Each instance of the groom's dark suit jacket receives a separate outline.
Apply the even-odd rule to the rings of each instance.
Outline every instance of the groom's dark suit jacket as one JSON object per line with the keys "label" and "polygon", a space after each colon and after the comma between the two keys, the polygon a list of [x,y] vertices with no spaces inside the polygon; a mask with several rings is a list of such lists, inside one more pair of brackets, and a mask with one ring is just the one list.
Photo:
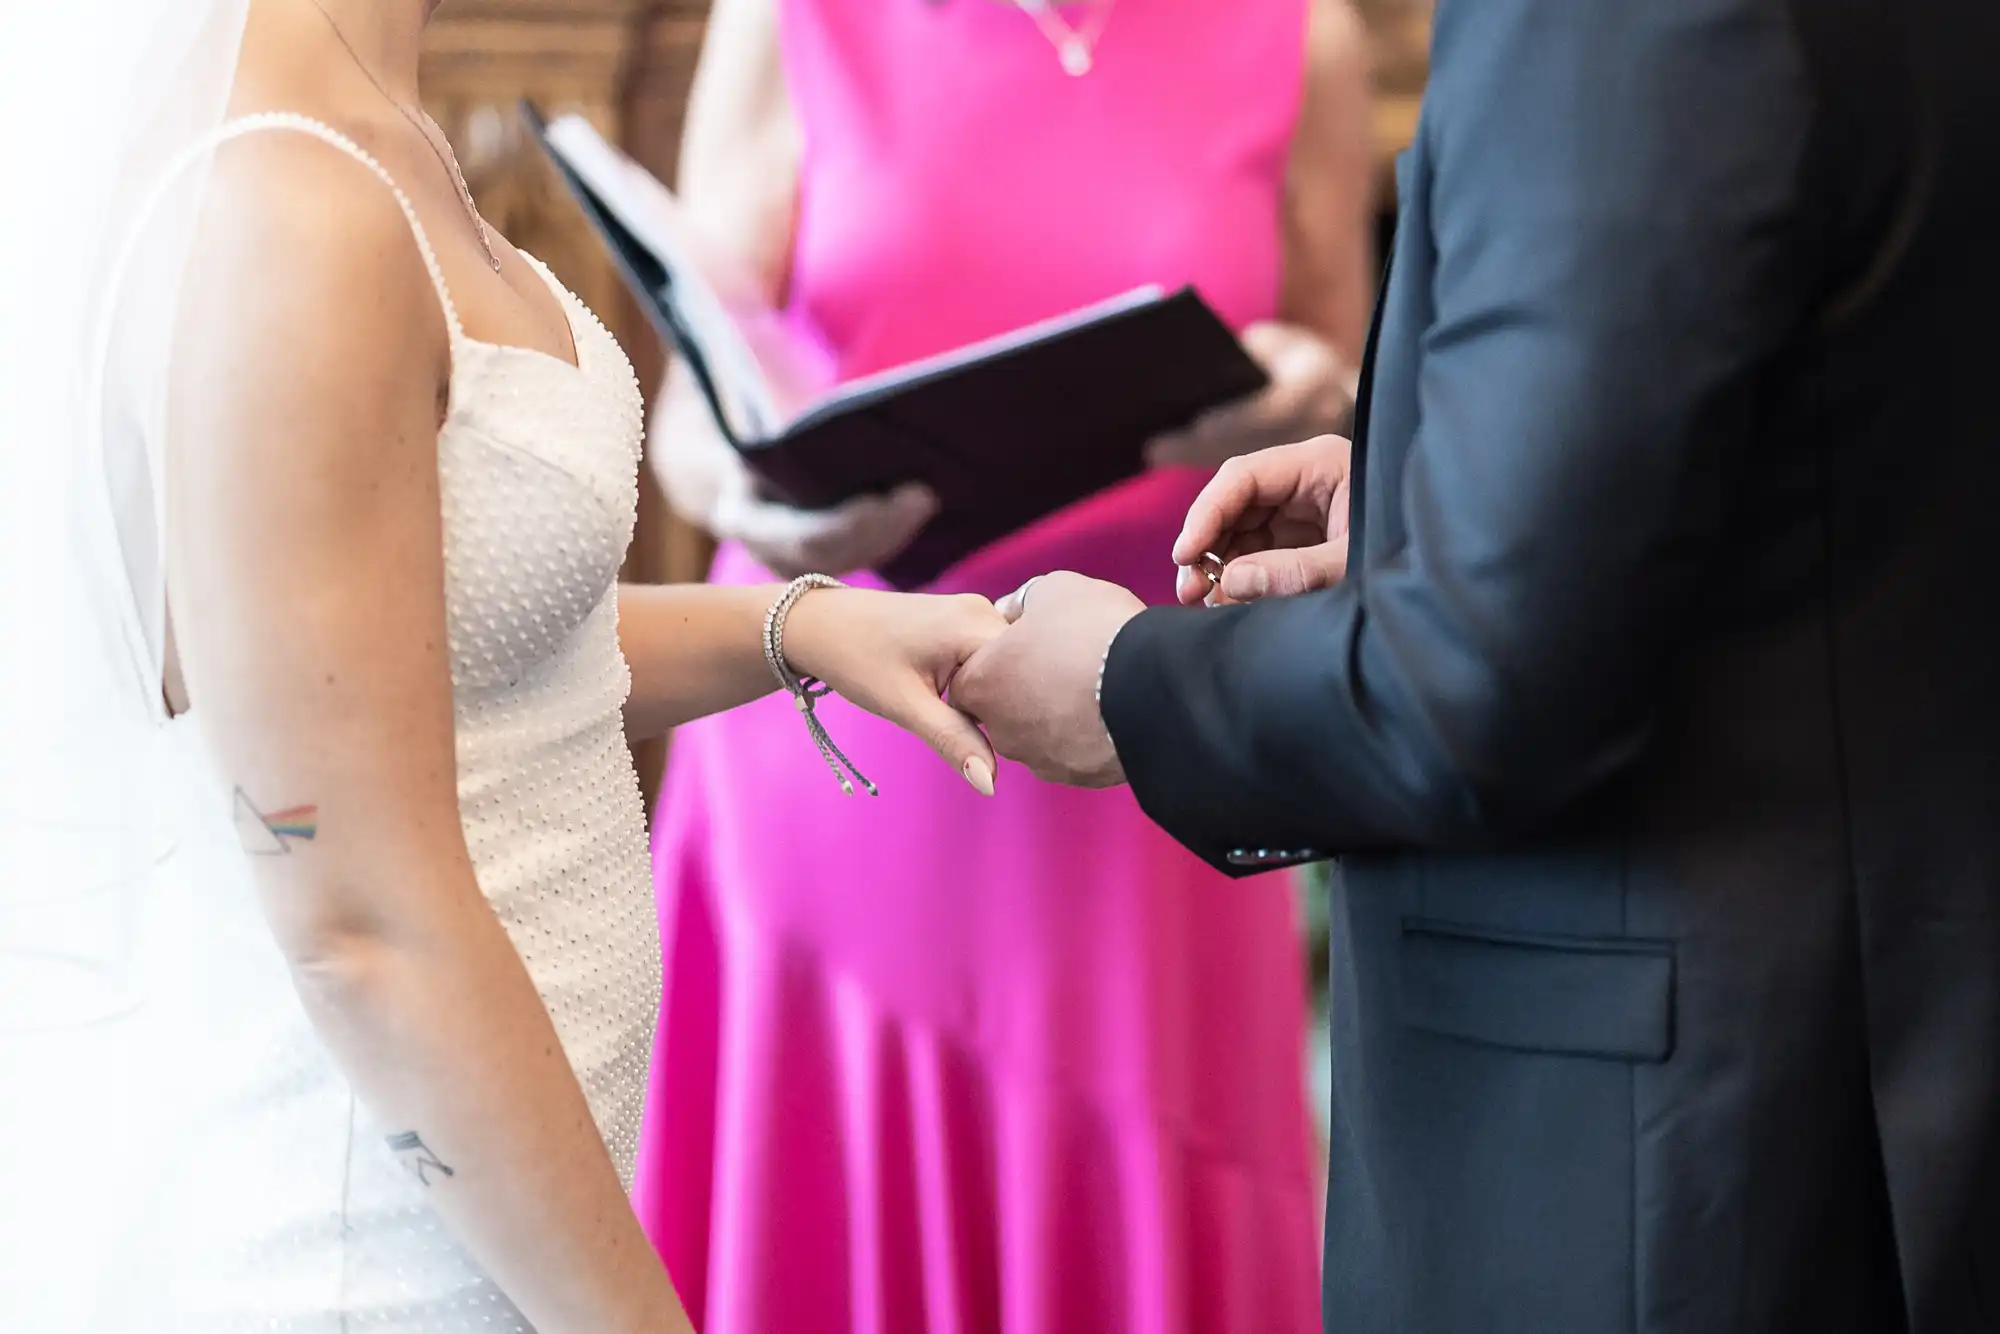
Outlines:
{"label": "groom's dark suit jacket", "polygon": [[2000,1329],[2000,0],[1442,0],[1422,127],[1399,169],[1401,218],[1361,404],[1352,568],[1338,591],[1241,609],[1149,611],[1121,633],[1108,659],[1103,708],[1136,793],[1150,815],[1208,861],[1239,870],[1326,855],[1341,859],[1332,899],[1333,1089],[1325,1319],[1336,1334],[1992,1334]]}

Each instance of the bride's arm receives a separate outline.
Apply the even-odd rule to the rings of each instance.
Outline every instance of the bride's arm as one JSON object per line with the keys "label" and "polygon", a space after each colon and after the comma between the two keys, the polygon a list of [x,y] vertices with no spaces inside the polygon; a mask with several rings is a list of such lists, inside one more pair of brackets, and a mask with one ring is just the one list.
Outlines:
{"label": "bride's arm", "polygon": [[[985,598],[972,595],[926,596],[853,589],[818,589],[799,598],[782,628],[785,658],[795,672],[825,681],[844,698],[920,736],[978,790],[991,794],[994,756],[978,728],[940,699],[959,665],[1004,627],[1004,619]],[[768,693],[778,685],[763,653],[763,622],[784,586],[628,585],[620,589],[620,639],[634,682],[625,712],[628,736],[652,736],[682,722],[737,706]],[[812,744],[802,725],[797,744]]]}
{"label": "bride's arm", "polygon": [[[727,587],[695,584],[650,585],[626,584],[619,589],[619,637],[633,680],[625,712],[625,733],[634,740],[657,736],[679,724],[749,702],[778,688],[762,652],[763,617],[782,591],[776,586]],[[788,639],[797,633],[788,625]]]}
{"label": "bride's arm", "polygon": [[258,809],[298,808],[315,833],[253,863],[263,908],[307,1012],[389,1140],[372,1148],[418,1173],[443,1220],[543,1334],[665,1333],[689,1329],[662,1265],[640,1231],[549,1017],[522,963],[477,885],[459,820],[446,632],[436,439],[448,351],[442,318],[410,234],[389,195],[349,160],[306,140],[249,140],[225,152],[188,287],[192,296],[175,356],[169,488],[169,586],[187,688],[222,773]]}

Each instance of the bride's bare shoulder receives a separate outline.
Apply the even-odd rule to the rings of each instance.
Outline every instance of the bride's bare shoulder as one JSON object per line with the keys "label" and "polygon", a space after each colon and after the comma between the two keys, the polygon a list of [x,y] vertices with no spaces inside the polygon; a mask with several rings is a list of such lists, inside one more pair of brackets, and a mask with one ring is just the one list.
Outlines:
{"label": "bride's bare shoulder", "polygon": [[273,129],[235,136],[217,149],[210,166],[190,273],[190,319],[220,322],[250,337],[279,336],[295,352],[309,346],[346,353],[361,345],[392,348],[397,359],[443,366],[449,357],[444,315],[413,231],[392,189],[363,163],[329,142],[293,130]]}

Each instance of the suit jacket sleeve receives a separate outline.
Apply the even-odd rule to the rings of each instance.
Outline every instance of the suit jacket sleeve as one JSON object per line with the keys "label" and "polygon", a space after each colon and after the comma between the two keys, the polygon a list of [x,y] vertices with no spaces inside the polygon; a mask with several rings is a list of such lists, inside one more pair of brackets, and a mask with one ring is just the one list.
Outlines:
{"label": "suit jacket sleeve", "polygon": [[1643,743],[1665,673],[1708,579],[1729,577],[1718,542],[1736,469],[1755,437],[1761,375],[1804,319],[1796,223],[1808,104],[1780,4],[1752,0],[1446,0],[1440,11],[1421,148],[1431,167],[1423,235],[1398,241],[1436,255],[1432,270],[1400,259],[1394,282],[1428,281],[1428,327],[1387,333],[1416,358],[1417,429],[1404,458],[1398,495],[1403,541],[1366,554],[1362,575],[1336,591],[1238,608],[1149,610],[1120,633],[1105,664],[1103,711],[1136,794],[1150,816],[1217,865],[1236,847],[1310,848],[1322,855],[1365,849],[1483,844],[1557,817],[1621,772]]}

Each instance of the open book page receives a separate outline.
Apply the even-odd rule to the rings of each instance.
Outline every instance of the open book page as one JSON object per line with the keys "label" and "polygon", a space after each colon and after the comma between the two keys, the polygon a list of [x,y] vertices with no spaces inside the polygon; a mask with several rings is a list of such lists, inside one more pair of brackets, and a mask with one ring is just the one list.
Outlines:
{"label": "open book page", "polygon": [[830,360],[769,304],[757,281],[726,246],[707,234],[659,179],[608,142],[582,117],[568,114],[549,123],[547,140],[617,220],[657,258],[673,279],[675,303],[706,357],[734,433],[745,442],[773,438],[828,390],[834,379]]}

